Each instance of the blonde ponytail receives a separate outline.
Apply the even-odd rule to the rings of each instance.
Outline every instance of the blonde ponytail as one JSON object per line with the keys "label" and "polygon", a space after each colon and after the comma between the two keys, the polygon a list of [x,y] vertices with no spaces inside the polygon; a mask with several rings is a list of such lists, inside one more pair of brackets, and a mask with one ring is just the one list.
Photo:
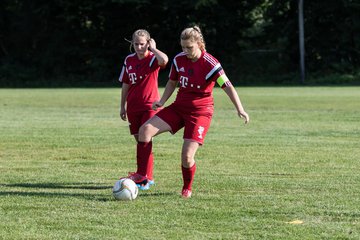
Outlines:
{"label": "blonde ponytail", "polygon": [[181,34],[180,39],[181,40],[186,40],[190,39],[193,41],[194,41],[198,42],[199,46],[199,48],[203,51],[207,50],[206,49],[206,46],[205,41],[203,37],[203,35],[199,26],[195,25],[195,26],[184,29]]}

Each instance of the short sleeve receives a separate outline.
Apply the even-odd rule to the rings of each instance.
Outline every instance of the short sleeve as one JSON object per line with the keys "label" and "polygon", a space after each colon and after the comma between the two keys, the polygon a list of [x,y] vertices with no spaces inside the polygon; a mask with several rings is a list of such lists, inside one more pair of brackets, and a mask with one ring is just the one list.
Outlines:
{"label": "short sleeve", "polygon": [[123,63],[125,64],[123,64],[121,72],[119,77],[119,81],[125,83],[129,83],[129,80],[126,66],[126,62]]}
{"label": "short sleeve", "polygon": [[169,79],[173,80],[177,80],[178,78],[178,70],[177,66],[176,59],[174,59],[172,64],[171,67],[169,75]]}

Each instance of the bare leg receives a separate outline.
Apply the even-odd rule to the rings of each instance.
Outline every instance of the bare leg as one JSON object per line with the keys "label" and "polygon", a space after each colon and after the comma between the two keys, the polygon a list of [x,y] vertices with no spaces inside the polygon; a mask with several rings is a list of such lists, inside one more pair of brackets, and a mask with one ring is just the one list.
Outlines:
{"label": "bare leg", "polygon": [[199,146],[199,143],[189,139],[184,139],[184,144],[183,142],[181,161],[182,159],[182,166],[186,168],[190,168],[195,164],[195,160],[194,158],[197,150]]}
{"label": "bare leg", "polygon": [[153,139],[151,138],[166,131],[171,131],[171,127],[164,121],[160,118],[155,115],[155,116],[150,119],[146,122],[140,127],[139,132],[138,141],[141,142],[149,142]]}

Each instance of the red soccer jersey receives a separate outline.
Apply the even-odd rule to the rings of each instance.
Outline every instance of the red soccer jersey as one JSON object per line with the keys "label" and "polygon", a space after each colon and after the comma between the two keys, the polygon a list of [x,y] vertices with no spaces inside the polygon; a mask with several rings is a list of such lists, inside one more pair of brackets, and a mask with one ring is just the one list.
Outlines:
{"label": "red soccer jersey", "polygon": [[134,112],[147,110],[151,110],[152,104],[155,101],[159,100],[158,83],[158,76],[160,67],[156,58],[154,54],[150,50],[149,53],[144,59],[139,59],[135,53],[128,55],[125,59],[119,79],[119,81],[124,83],[129,84],[129,87],[127,99],[127,112]]}
{"label": "red soccer jersey", "polygon": [[201,56],[196,62],[192,62],[183,52],[176,55],[173,61],[170,72],[169,77],[172,80],[178,80],[180,84],[176,99],[174,103],[182,106],[185,108],[195,109],[200,109],[213,104],[213,100],[212,91],[216,81],[220,76],[225,74],[218,60],[204,50]]}

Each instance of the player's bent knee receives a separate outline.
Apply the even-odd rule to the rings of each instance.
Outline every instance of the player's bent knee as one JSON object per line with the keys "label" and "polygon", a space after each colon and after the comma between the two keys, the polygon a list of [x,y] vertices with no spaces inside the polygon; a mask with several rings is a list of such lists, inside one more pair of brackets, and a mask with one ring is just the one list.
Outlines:
{"label": "player's bent knee", "polygon": [[150,124],[146,123],[147,124],[142,125],[139,130],[139,141],[145,142],[149,142],[153,136],[152,134],[152,130],[153,126]]}

